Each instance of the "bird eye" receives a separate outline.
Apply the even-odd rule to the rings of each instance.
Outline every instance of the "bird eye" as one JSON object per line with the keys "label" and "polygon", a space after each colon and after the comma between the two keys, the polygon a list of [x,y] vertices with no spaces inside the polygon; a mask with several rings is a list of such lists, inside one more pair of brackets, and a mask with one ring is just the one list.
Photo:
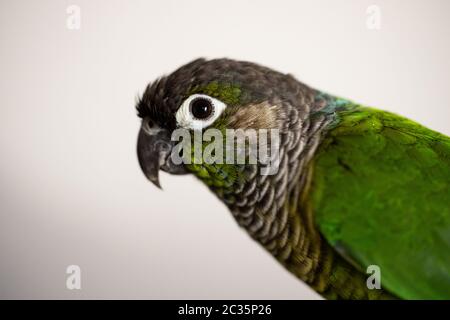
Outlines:
{"label": "bird eye", "polygon": [[191,113],[195,118],[204,120],[211,116],[213,112],[213,108],[211,100],[206,98],[200,97],[193,99],[190,103],[190,109]]}
{"label": "bird eye", "polygon": [[179,126],[186,128],[199,130],[212,124],[220,115],[227,106],[219,100],[204,94],[195,94],[188,97],[182,104],[176,114],[176,119]]}

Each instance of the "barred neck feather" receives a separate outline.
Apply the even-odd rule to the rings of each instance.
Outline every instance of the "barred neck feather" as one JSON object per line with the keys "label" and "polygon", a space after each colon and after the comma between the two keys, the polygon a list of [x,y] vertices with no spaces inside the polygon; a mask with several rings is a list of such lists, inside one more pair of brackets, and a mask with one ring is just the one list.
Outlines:
{"label": "barred neck feather", "polygon": [[[209,184],[211,188],[229,208],[239,225],[245,229],[249,235],[264,247],[291,272],[325,297],[336,298],[379,298],[385,295],[381,292],[369,292],[365,286],[365,279],[362,274],[354,275],[355,269],[336,254],[323,239],[314,225],[312,209],[307,206],[308,189],[311,183],[312,168],[310,164],[323,136],[329,128],[334,127],[339,120],[336,112],[354,106],[350,102],[311,90],[311,95],[298,106],[284,105],[289,120],[288,126],[282,131],[280,157],[280,165],[278,173],[272,176],[260,175],[256,165],[246,165],[242,173],[243,179],[235,179],[229,186]],[[348,284],[337,285],[330,280],[336,272],[345,275],[339,277],[347,280]]]}

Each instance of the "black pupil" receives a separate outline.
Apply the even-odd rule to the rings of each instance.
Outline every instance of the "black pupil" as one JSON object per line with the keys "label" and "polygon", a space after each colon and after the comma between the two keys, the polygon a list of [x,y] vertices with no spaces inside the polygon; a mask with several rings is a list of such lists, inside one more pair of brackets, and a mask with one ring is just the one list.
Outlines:
{"label": "black pupil", "polygon": [[195,98],[191,103],[191,112],[194,117],[198,119],[205,119],[209,117],[212,113],[213,109],[211,101],[207,99],[203,98]]}

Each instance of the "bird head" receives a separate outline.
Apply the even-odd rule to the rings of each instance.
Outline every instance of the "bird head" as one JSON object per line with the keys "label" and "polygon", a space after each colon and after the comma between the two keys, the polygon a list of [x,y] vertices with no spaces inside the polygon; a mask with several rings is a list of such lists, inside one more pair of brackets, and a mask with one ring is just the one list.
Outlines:
{"label": "bird head", "polygon": [[[262,131],[266,135],[264,146],[270,159],[278,162],[289,159],[282,154],[274,158],[274,152],[286,152],[293,148],[300,141],[299,134],[303,121],[314,98],[314,91],[297,81],[290,75],[280,73],[254,63],[223,59],[208,60],[197,59],[181,67],[168,76],[164,76],[149,84],[137,104],[138,116],[142,119],[137,148],[140,166],[147,178],[156,185],[160,186],[158,175],[159,169],[172,174],[193,173],[219,194],[234,193],[259,172],[261,168],[270,164],[258,161],[250,163],[249,147],[244,153],[245,163],[239,163],[237,154],[240,148],[226,140],[228,133],[239,132],[256,132],[258,139]],[[204,156],[206,150],[217,161],[207,161]],[[214,151],[208,150],[210,143],[216,143]],[[250,139],[245,135],[244,146],[248,146]],[[183,144],[173,136],[183,136]],[[194,141],[196,136],[201,137],[198,145]],[[196,154],[197,149],[203,154],[200,158]],[[262,148],[261,140],[258,143],[257,150]],[[207,130],[212,133],[205,139]],[[230,153],[233,154],[231,162],[228,158]],[[268,147],[276,145],[277,149]],[[272,135],[274,131],[278,136]]]}

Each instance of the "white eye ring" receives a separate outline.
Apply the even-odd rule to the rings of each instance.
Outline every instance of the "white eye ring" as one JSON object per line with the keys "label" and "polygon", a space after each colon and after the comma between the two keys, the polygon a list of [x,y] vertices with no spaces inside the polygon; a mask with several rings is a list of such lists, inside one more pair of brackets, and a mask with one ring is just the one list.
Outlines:
{"label": "white eye ring", "polygon": [[[204,94],[194,94],[185,99],[176,113],[176,118],[177,124],[181,127],[188,129],[200,130],[207,127],[213,123],[221,114],[226,108],[226,104],[219,100]],[[208,100],[211,104],[212,109],[210,115],[204,119],[196,118],[192,112],[192,102],[200,99],[204,100]]]}

